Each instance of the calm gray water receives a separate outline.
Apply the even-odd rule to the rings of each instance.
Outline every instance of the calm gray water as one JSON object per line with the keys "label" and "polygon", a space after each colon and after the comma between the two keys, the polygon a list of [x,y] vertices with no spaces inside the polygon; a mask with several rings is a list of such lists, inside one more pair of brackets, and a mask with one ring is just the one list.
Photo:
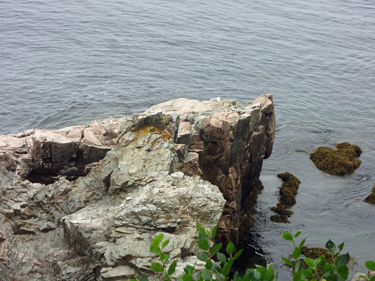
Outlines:
{"label": "calm gray water", "polygon": [[[358,270],[364,270],[364,260],[375,260],[375,207],[362,202],[375,183],[375,125],[373,121],[375,110],[375,2],[367,0],[319,0],[310,2],[305,0],[231,1],[200,1],[196,0],[174,1],[134,1],[98,0],[74,1],[70,0],[12,1],[0,1],[0,134],[17,133],[29,128],[45,128],[54,129],[139,112],[154,104],[175,98],[184,97],[202,100],[217,96],[247,102],[264,93],[274,94],[277,122],[277,136],[272,157],[265,161],[261,179],[266,187],[259,200],[256,226],[252,231],[268,260],[273,261],[281,272],[281,281],[290,279],[281,266],[280,257],[290,252],[289,244],[283,242],[280,235],[283,230],[296,231],[303,228],[309,245],[316,246],[322,245],[330,238],[339,243],[346,241],[345,247],[359,262]],[[344,140],[360,145],[364,152],[361,157],[362,165],[352,176],[337,178],[319,172],[308,159],[310,154],[318,145],[333,145]],[[281,184],[275,174],[286,171],[292,172],[302,181],[291,221],[288,225],[269,222],[270,208],[277,202],[277,189]],[[296,149],[306,150],[297,154]]]}

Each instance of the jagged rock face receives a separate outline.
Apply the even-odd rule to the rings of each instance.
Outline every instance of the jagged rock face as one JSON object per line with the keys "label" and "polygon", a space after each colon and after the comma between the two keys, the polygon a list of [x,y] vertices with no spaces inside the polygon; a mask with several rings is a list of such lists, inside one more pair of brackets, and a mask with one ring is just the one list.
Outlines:
{"label": "jagged rock face", "polygon": [[[76,126],[55,131],[39,130],[30,130],[15,136],[0,136],[0,280],[38,280],[123,280],[131,275],[149,271],[150,263],[157,257],[149,252],[150,239],[156,234],[163,233],[170,242],[166,249],[179,263],[175,274],[181,273],[185,263],[195,263],[193,254],[197,247],[195,224],[199,223],[208,229],[219,223],[218,239],[224,242],[237,239],[237,230],[240,224],[239,217],[247,196],[258,180],[262,161],[270,155],[274,138],[274,118],[272,96],[265,95],[246,105],[237,104],[233,101],[215,102],[203,102],[180,99],[155,106],[144,113],[120,120],[111,119],[101,123],[95,123],[88,127]],[[29,182],[29,174],[48,173],[55,177],[55,182],[48,184],[44,182]],[[74,180],[69,176],[86,175]]]}
{"label": "jagged rock face", "polygon": [[52,182],[51,176],[63,175],[76,178],[87,174],[88,170],[87,164],[96,162],[103,158],[106,154],[116,143],[120,124],[123,119],[115,119],[111,118],[100,122],[94,122],[89,126],[73,126],[54,131],[33,129],[28,130],[20,134],[7,136],[0,136],[0,161],[9,171],[13,171],[18,179],[22,179],[29,178],[33,180],[39,177],[39,181],[43,182],[43,178],[47,178],[46,182]]}
{"label": "jagged rock face", "polygon": [[271,155],[275,134],[275,119],[272,95],[264,95],[245,105],[242,105],[232,101],[214,102],[210,101],[202,102],[183,99],[173,100],[152,107],[145,112],[151,112],[157,110],[162,110],[164,114],[179,114],[180,120],[178,131],[175,142],[180,161],[179,167],[188,175],[198,175],[218,186],[226,201],[224,211],[219,223],[219,229],[216,239],[224,243],[230,240],[236,242],[238,238],[238,230],[240,226],[240,215],[251,191],[257,183],[260,173],[263,161]]}

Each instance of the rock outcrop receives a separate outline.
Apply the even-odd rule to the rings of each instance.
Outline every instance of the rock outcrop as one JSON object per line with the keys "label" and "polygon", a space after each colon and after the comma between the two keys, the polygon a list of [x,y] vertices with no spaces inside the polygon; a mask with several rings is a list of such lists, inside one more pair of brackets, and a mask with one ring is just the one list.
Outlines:
{"label": "rock outcrop", "polygon": [[118,120],[110,119],[87,126],[75,126],[55,131],[41,130],[29,130],[21,134],[0,137],[0,280],[121,280],[143,272],[150,272],[149,265],[157,257],[148,251],[151,239],[155,234],[163,233],[170,241],[166,249],[181,264],[176,273],[181,272],[184,263],[192,263],[197,245],[195,227],[196,222],[207,228],[219,225],[216,239],[223,241],[237,240],[241,213],[250,192],[258,181],[263,159],[268,158],[272,151],[275,123],[272,96],[264,95],[244,106],[233,101],[215,102],[211,101],[203,102],[180,99],[157,105],[140,114]]}

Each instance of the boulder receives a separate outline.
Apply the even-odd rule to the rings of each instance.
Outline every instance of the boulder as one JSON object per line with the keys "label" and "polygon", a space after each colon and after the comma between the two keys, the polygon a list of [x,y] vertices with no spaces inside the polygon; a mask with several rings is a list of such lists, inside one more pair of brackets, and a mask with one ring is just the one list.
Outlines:
{"label": "boulder", "polygon": [[57,280],[121,280],[144,273],[150,274],[150,263],[158,258],[148,250],[151,240],[155,235],[162,234],[171,241],[165,249],[178,263],[175,275],[182,274],[184,265],[197,263],[196,268],[204,268],[204,264],[197,262],[193,254],[197,248],[196,222],[208,229],[218,224],[217,241],[238,241],[238,230],[241,225],[240,217],[250,193],[258,183],[263,160],[271,155],[274,138],[274,117],[272,96],[264,95],[244,106],[234,101],[206,102],[180,99],[157,105],[140,114],[118,120],[112,119],[94,123],[89,126],[75,126],[53,131],[35,129],[11,136],[0,136],[0,243],[0,279]]}

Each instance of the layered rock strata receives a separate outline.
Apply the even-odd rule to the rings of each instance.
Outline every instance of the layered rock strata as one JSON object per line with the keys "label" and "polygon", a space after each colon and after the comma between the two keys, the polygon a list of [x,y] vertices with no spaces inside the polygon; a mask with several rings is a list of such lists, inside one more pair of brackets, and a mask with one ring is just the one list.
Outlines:
{"label": "layered rock strata", "polygon": [[18,135],[0,137],[0,280],[75,280],[121,280],[143,272],[150,273],[149,264],[157,258],[149,252],[150,239],[156,234],[162,233],[171,241],[165,250],[180,262],[176,274],[181,273],[184,263],[192,264],[197,246],[195,224],[198,223],[207,228],[219,224],[217,239],[222,241],[237,240],[241,212],[248,195],[258,181],[263,159],[271,154],[274,137],[274,117],[272,96],[264,95],[244,106],[233,101],[214,102],[210,101],[204,102],[180,99],[157,105],[140,114],[118,120],[112,119],[94,123],[90,126],[75,126],[55,131],[41,130],[30,130]]}

